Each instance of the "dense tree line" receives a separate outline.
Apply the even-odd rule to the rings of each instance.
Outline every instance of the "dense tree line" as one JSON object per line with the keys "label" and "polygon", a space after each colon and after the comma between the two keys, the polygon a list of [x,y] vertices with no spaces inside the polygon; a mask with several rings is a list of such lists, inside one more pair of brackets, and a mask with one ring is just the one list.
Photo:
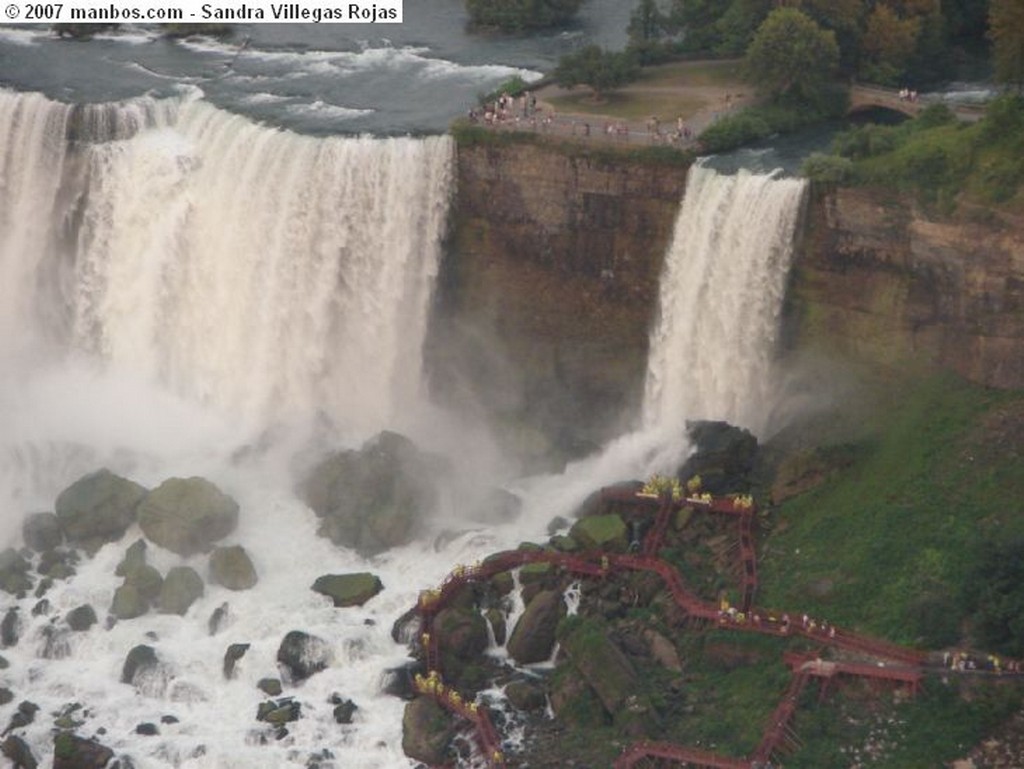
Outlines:
{"label": "dense tree line", "polygon": [[642,0],[637,13],[654,22],[638,24],[633,43],[648,52],[655,44],[675,52],[708,54],[718,56],[743,56],[771,12],[781,9],[798,10],[834,36],[839,53],[838,69],[843,75],[891,85],[924,83],[950,77],[959,59],[987,45],[990,12],[1010,19],[1000,27],[1022,36],[1020,20],[1024,5],[1018,0]]}
{"label": "dense tree line", "polygon": [[496,29],[505,32],[521,32],[553,26],[571,20],[583,4],[584,0],[466,0],[466,8],[469,14],[471,25],[475,27]]}

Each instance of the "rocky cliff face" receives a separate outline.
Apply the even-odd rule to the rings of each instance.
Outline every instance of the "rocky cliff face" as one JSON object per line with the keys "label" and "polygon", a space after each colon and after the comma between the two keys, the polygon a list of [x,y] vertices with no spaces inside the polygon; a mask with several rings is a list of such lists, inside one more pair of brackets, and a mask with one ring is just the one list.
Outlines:
{"label": "rocky cliff face", "polygon": [[872,362],[898,367],[912,361],[937,364],[978,383],[1001,388],[1024,388],[1024,223],[1010,221],[988,211],[968,213],[956,221],[931,221],[906,200],[880,190],[840,189],[817,197],[810,208],[806,234],[792,279],[790,296],[796,344],[816,344]]}
{"label": "rocky cliff face", "polygon": [[545,146],[511,145],[507,146],[460,146],[458,154],[458,195],[449,250],[440,280],[439,302],[427,351],[434,393],[466,409],[476,409],[494,419],[519,452],[539,461],[577,454],[609,437],[631,419],[642,393],[650,325],[657,308],[658,280],[685,184],[686,168],[649,164]]}

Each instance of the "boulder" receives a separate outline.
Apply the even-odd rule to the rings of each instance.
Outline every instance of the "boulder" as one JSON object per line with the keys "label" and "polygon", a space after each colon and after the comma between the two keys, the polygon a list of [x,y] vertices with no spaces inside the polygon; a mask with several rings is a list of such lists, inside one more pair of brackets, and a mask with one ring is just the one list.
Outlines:
{"label": "boulder", "polygon": [[301,704],[287,697],[274,701],[266,701],[259,704],[257,710],[257,720],[279,726],[285,723],[297,721],[301,716]]}
{"label": "boulder", "polygon": [[142,499],[138,506],[138,521],[146,537],[153,543],[186,557],[212,549],[214,543],[231,533],[237,525],[239,512],[238,504],[209,481],[200,477],[168,479]]}
{"label": "boulder", "polygon": [[31,565],[21,554],[12,548],[9,548],[0,553],[0,589],[17,596],[26,593],[33,587],[33,581],[28,575]]}
{"label": "boulder", "polygon": [[750,490],[751,477],[758,449],[757,439],[748,431],[721,421],[687,421],[687,430],[689,437],[695,448],[694,452],[678,470],[677,475],[683,483],[696,475],[700,475],[703,491],[716,495],[734,492],[746,492]]}
{"label": "boulder", "polygon": [[431,698],[419,697],[406,705],[403,717],[403,732],[402,745],[404,753],[411,759],[433,766],[439,766],[447,763],[449,747],[456,733],[456,729],[452,718],[437,704]]}
{"label": "boulder", "polygon": [[91,605],[85,604],[74,609],[68,612],[65,619],[71,630],[78,632],[83,632],[89,630],[98,620],[96,613]]}
{"label": "boulder", "polygon": [[109,611],[111,615],[119,619],[132,619],[144,615],[149,611],[150,603],[133,583],[126,582],[115,590]]}
{"label": "boulder", "polygon": [[328,643],[319,637],[296,630],[288,633],[281,642],[277,654],[277,662],[285,671],[287,680],[298,683],[323,670],[328,666],[332,658],[331,649]]}
{"label": "boulder", "polygon": [[0,746],[0,752],[10,760],[14,769],[37,769],[38,763],[31,751],[27,743],[21,738],[15,735],[8,735]]}
{"label": "boulder", "polygon": [[133,683],[139,674],[155,669],[158,664],[158,660],[155,650],[149,645],[137,645],[130,650],[123,666],[120,681],[127,684]]}
{"label": "boulder", "polygon": [[611,514],[584,517],[574,523],[568,535],[582,548],[588,550],[600,549],[615,552],[625,552],[629,544],[629,536],[626,524],[619,515]]}
{"label": "boulder", "polygon": [[55,548],[61,544],[63,538],[57,516],[53,513],[47,512],[38,512],[27,517],[22,528],[24,542],[27,547],[37,552],[42,552]]}
{"label": "boulder", "polygon": [[623,702],[637,690],[638,680],[636,672],[629,660],[611,639],[609,626],[603,620],[588,619],[579,622],[561,639],[562,647],[570,661],[587,683],[596,693],[606,711],[610,714],[616,714]]}
{"label": "boulder", "polygon": [[539,592],[530,602],[519,619],[507,644],[508,653],[519,664],[533,664],[548,660],[552,654],[557,626],[566,613],[566,608],[560,592],[548,590]]}
{"label": "boulder", "polygon": [[115,755],[112,750],[98,743],[67,732],[59,732],[54,737],[54,750],[53,769],[104,769]]}
{"label": "boulder", "polygon": [[335,607],[342,607],[361,606],[384,589],[380,579],[375,575],[367,572],[357,573],[324,575],[316,579],[313,585],[312,590],[331,598]]}
{"label": "boulder", "polygon": [[120,538],[131,524],[135,522],[137,507],[146,494],[146,489],[137,483],[118,476],[105,468],[83,477],[61,492],[55,503],[55,512],[65,537],[72,543],[112,542]]}
{"label": "boulder", "polygon": [[485,651],[489,641],[486,622],[476,610],[450,607],[444,609],[437,614],[433,623],[433,631],[437,637],[439,647],[446,656],[453,656],[457,659],[465,661],[471,660]]}
{"label": "boulder", "polygon": [[234,676],[234,670],[236,662],[243,657],[250,647],[249,643],[235,643],[228,646],[224,657],[222,671],[225,679],[231,680]]}
{"label": "boulder", "polygon": [[300,489],[300,495],[322,520],[319,533],[339,545],[353,548],[366,556],[412,541],[421,531],[422,521],[434,513],[439,500],[438,479],[445,469],[440,458],[420,451],[408,438],[392,432],[382,432],[357,451],[343,451],[332,455],[315,467]]}
{"label": "boulder", "polygon": [[127,548],[124,556],[115,569],[115,575],[127,578],[138,572],[140,569],[146,565],[146,551],[147,545],[145,540],[140,538]]}
{"label": "boulder", "polygon": [[156,604],[160,613],[184,615],[192,604],[204,594],[204,585],[202,579],[196,571],[190,567],[184,566],[178,566],[169,570],[165,578]]}
{"label": "boulder", "polygon": [[547,704],[547,699],[543,688],[535,682],[523,680],[509,682],[505,689],[505,694],[511,704],[519,710],[528,711],[539,710],[545,708]]}
{"label": "boulder", "polygon": [[211,554],[209,562],[210,577],[212,582],[231,590],[248,590],[256,585],[258,578],[250,557],[241,545],[215,548]]}
{"label": "boulder", "polygon": [[278,696],[282,693],[283,689],[280,679],[274,678],[262,678],[257,683],[257,688],[269,696],[273,697]]}
{"label": "boulder", "polygon": [[207,624],[209,635],[216,635],[227,623],[229,619],[229,606],[227,602],[223,603],[212,612]]}
{"label": "boulder", "polygon": [[344,698],[334,692],[329,699],[329,703],[334,705],[333,714],[336,723],[346,725],[352,723],[354,713],[358,710],[358,706],[350,699]]}
{"label": "boulder", "polygon": [[13,606],[6,611],[0,623],[0,645],[4,648],[16,646],[19,640],[22,628],[22,624],[17,606]]}

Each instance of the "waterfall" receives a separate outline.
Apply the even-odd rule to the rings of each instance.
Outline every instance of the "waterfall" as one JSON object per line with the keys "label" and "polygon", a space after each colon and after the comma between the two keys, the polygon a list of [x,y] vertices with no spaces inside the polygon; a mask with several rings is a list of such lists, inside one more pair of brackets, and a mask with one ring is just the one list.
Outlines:
{"label": "waterfall", "polygon": [[767,423],[775,390],[773,361],[794,236],[803,203],[806,181],[753,174],[744,170],[730,177],[699,163],[689,171],[687,188],[666,260],[660,286],[659,314],[652,330],[642,417],[644,429],[678,432],[688,419],[722,419],[760,433]]}
{"label": "waterfall", "polygon": [[453,147],[449,138],[313,138],[264,127],[193,98],[72,108],[37,95],[0,91],[0,128],[7,150],[0,158],[0,352],[8,360],[48,344],[60,356],[82,356],[101,367],[145,378],[183,397],[222,411],[254,428],[316,411],[365,431],[381,427],[420,397],[420,351],[451,188]]}

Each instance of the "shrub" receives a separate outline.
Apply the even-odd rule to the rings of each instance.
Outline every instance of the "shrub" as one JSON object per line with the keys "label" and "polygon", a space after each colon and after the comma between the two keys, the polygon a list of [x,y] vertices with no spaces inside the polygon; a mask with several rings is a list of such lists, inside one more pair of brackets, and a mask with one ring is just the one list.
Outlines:
{"label": "shrub", "polygon": [[853,169],[853,162],[847,158],[819,153],[812,153],[804,162],[801,168],[801,173],[808,178],[815,182],[829,184],[842,184],[846,182],[852,177]]}

